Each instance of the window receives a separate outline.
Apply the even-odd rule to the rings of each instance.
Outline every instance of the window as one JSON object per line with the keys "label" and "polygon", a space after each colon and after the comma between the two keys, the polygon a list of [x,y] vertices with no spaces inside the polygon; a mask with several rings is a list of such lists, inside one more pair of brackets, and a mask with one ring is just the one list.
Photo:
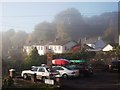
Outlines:
{"label": "window", "polygon": [[30,70],[32,71],[37,71],[38,69],[39,68],[35,67]]}
{"label": "window", "polygon": [[67,50],[67,47],[65,45],[65,50]]}
{"label": "window", "polygon": [[57,47],[60,49],[58,50],[61,50],[61,46]]}
{"label": "window", "polygon": [[75,70],[77,68],[73,66],[65,66],[65,68],[67,68],[69,70]]}
{"label": "window", "polygon": [[38,50],[40,50],[40,46],[38,46]]}
{"label": "window", "polygon": [[45,69],[44,68],[40,68],[39,71],[40,72],[45,72]]}
{"label": "window", "polygon": [[54,67],[55,70],[65,70],[61,67]]}
{"label": "window", "polygon": [[43,47],[41,45],[41,50],[43,50]]}
{"label": "window", "polygon": [[58,70],[65,70],[61,67],[58,67]]}
{"label": "window", "polygon": [[56,69],[54,68],[48,69],[50,68],[46,68],[48,72],[56,72]]}
{"label": "window", "polygon": [[54,49],[55,51],[56,49],[56,45]]}

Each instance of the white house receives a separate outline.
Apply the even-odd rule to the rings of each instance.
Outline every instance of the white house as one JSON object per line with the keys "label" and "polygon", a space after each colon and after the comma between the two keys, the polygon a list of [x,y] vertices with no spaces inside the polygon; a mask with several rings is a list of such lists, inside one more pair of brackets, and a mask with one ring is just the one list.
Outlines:
{"label": "white house", "polygon": [[39,56],[40,55],[44,55],[46,53],[46,49],[44,45],[33,45],[33,47],[36,47],[38,51]]}
{"label": "white house", "polygon": [[55,42],[49,45],[49,49],[53,50],[55,54],[56,53],[64,53],[68,50],[70,49],[78,43],[74,41],[69,41],[67,42]]}
{"label": "white house", "polygon": [[33,47],[36,47],[38,51],[39,55],[43,55],[46,54],[48,49],[50,49],[54,52],[52,53],[64,53],[68,50],[70,49],[78,43],[74,41],[63,42],[57,41],[56,42],[48,43],[50,44],[39,45],[25,46],[24,45],[23,51],[27,53],[28,55],[30,53]]}
{"label": "white house", "polygon": [[54,53],[63,53],[63,46],[61,45],[49,45],[49,49],[53,50]]}
{"label": "white house", "polygon": [[102,50],[103,51],[108,51],[113,50],[113,47],[109,44],[105,46]]}
{"label": "white house", "polygon": [[27,53],[27,55],[29,55],[33,48],[32,46],[24,46],[23,48],[23,52]]}

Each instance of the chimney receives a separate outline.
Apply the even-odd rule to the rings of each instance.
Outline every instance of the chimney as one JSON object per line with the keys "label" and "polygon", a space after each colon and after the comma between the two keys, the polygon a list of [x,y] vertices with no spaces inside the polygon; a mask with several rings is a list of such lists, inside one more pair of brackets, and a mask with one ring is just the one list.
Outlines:
{"label": "chimney", "polygon": [[98,40],[101,40],[101,37],[99,35]]}

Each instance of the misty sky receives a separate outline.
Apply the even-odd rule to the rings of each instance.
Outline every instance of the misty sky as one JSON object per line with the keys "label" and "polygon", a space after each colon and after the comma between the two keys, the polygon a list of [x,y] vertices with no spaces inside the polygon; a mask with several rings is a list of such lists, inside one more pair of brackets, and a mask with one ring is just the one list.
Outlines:
{"label": "misty sky", "polygon": [[16,3],[11,2],[9,3],[2,3],[2,5],[0,5],[0,12],[2,12],[2,14],[0,14],[2,18],[2,24],[1,22],[0,27],[1,25],[3,30],[15,29],[17,31],[22,30],[28,32],[32,32],[34,29],[35,25],[44,21],[51,22],[54,20],[55,15],[62,11],[67,9],[70,8],[74,8],[78,9],[80,13],[84,16],[86,16],[90,17],[94,15],[100,15],[102,13],[107,12],[111,12],[118,11],[118,3],[116,2],[88,2],[83,3],[81,2],[77,3],[69,2],[55,2],[46,3],[40,2],[37,3],[33,2],[22,2]]}

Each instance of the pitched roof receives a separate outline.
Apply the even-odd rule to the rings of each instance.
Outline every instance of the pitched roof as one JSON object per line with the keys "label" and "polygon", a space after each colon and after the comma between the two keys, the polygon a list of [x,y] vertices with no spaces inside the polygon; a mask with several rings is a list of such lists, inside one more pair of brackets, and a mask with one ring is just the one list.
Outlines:
{"label": "pitched roof", "polygon": [[72,41],[76,43],[77,43],[77,42],[73,40],[69,41],[65,41],[57,40],[59,41],[55,41],[49,44],[52,45],[64,45]]}
{"label": "pitched roof", "polygon": [[106,45],[104,41],[100,39],[101,40],[99,40],[94,43],[95,45],[95,49],[101,49],[105,47]]}
{"label": "pitched roof", "polygon": [[103,49],[103,51],[108,51],[113,49],[113,47],[109,44],[107,44]]}

